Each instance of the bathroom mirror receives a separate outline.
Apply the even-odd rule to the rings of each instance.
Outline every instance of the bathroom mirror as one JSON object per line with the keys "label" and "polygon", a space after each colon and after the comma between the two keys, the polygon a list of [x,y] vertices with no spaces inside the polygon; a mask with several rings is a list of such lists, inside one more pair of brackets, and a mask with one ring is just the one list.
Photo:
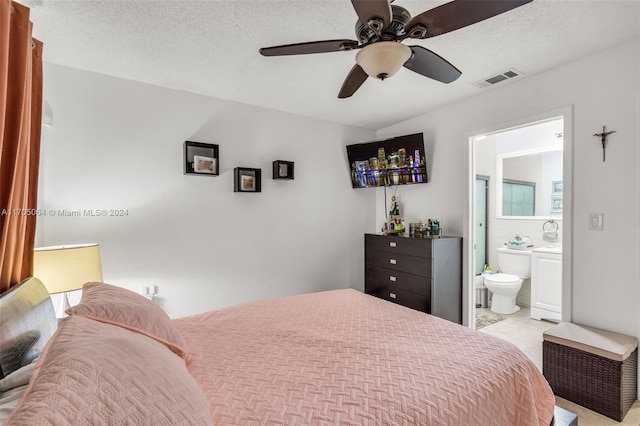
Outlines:
{"label": "bathroom mirror", "polygon": [[499,155],[497,159],[496,207],[498,218],[533,217],[541,217],[558,219],[562,218],[562,196],[563,152],[561,147],[553,147],[534,150],[515,152]]}

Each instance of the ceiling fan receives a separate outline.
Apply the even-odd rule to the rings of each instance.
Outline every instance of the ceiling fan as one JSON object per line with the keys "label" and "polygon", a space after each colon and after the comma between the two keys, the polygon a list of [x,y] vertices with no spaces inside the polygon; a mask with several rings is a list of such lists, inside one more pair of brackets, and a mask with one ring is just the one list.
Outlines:
{"label": "ceiling fan", "polygon": [[358,40],[342,39],[308,42],[261,48],[260,53],[264,56],[276,56],[345,51],[360,49],[356,56],[356,63],[346,78],[337,98],[347,98],[353,95],[369,76],[383,80],[395,74],[402,66],[422,75],[444,83],[449,83],[457,79],[461,74],[459,70],[443,58],[428,49],[418,45],[408,46],[401,43],[407,38],[424,39],[436,36],[465,27],[516,8],[533,0],[455,0],[424,12],[414,17],[405,9],[399,6],[390,4],[394,0],[350,0],[358,17],[355,28]]}

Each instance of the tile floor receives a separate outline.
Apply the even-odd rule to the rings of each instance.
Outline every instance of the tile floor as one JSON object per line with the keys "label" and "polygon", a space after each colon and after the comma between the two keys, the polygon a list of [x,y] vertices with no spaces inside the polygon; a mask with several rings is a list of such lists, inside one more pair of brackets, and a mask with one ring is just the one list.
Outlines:
{"label": "tile floor", "polygon": [[[529,319],[529,308],[522,308],[519,312],[509,315],[507,319],[478,330],[502,338],[512,343],[519,348],[542,370],[542,333],[555,324],[551,322],[541,321]],[[640,426],[640,400],[636,402],[626,416],[623,422],[618,422],[556,396],[557,405],[578,415],[579,426],[608,426],[613,425]]]}

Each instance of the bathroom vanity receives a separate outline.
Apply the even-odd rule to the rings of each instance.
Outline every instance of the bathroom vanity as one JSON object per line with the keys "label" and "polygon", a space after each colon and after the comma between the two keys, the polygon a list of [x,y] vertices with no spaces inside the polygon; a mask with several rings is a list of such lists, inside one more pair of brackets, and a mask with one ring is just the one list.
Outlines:
{"label": "bathroom vanity", "polygon": [[556,321],[561,321],[562,289],[562,255],[561,248],[550,248],[545,247],[532,250],[531,259],[531,303],[530,318],[540,320],[544,319]]}

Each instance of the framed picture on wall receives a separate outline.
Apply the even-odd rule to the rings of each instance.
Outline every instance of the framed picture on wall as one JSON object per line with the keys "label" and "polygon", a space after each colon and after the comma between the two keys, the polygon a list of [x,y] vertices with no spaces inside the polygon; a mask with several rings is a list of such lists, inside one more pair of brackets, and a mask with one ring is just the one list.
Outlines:
{"label": "framed picture on wall", "polygon": [[261,169],[240,167],[236,167],[234,170],[234,192],[261,192]]}
{"label": "framed picture on wall", "polygon": [[559,181],[552,181],[552,193],[555,194],[562,194],[563,190],[563,181],[561,180],[557,180]]}
{"label": "framed picture on wall", "polygon": [[204,175],[215,176],[219,175],[219,145],[213,144],[190,141],[185,141],[184,146],[184,174],[197,175]]}
{"label": "framed picture on wall", "polygon": [[563,197],[553,196],[551,198],[551,212],[562,212],[563,208]]}
{"label": "framed picture on wall", "polygon": [[273,179],[281,179],[290,180],[294,179],[294,162],[281,160],[273,161]]}

